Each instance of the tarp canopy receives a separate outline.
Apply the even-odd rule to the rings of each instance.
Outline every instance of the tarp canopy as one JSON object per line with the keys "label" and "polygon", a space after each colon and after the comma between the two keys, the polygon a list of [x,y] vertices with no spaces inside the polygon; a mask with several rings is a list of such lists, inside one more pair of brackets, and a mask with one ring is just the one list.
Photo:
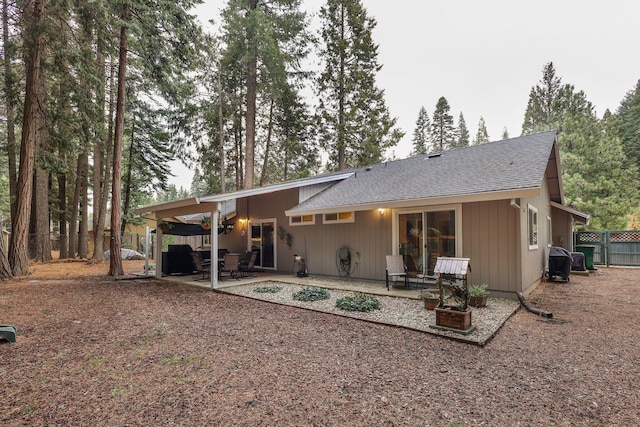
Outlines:
{"label": "tarp canopy", "polygon": [[[204,230],[200,224],[179,223],[175,222],[170,222],[171,225],[171,229],[165,232],[163,230],[163,234],[168,235],[190,236],[203,235],[209,235],[212,230]],[[151,233],[156,233],[155,228]]]}

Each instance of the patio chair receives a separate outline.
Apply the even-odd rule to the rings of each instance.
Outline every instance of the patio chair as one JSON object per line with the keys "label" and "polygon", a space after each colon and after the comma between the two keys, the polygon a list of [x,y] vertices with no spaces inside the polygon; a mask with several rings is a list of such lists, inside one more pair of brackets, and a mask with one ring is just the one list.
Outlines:
{"label": "patio chair", "polygon": [[191,253],[191,257],[195,268],[198,273],[202,273],[202,280],[208,279],[210,274],[211,268],[210,261],[203,260],[202,256],[199,252],[193,251]]}
{"label": "patio chair", "polygon": [[238,269],[241,277],[245,277],[245,273],[253,271],[256,259],[257,259],[257,252],[253,251],[250,252],[248,251],[244,261],[239,264]]}
{"label": "patio chair", "polygon": [[386,286],[389,291],[389,277],[404,277],[405,287],[408,288],[409,286],[407,271],[404,263],[402,255],[386,255]]}
{"label": "patio chair", "polygon": [[239,279],[238,274],[240,254],[236,253],[227,253],[224,258],[223,264],[219,271],[219,277],[222,278],[222,272],[228,272],[231,278]]}

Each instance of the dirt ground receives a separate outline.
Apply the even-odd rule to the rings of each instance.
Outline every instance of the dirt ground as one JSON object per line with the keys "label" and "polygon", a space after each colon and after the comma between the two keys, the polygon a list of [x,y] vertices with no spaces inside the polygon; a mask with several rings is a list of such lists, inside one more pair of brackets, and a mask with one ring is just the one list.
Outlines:
{"label": "dirt ground", "polygon": [[[32,276],[0,283],[0,322],[19,327],[17,343],[0,342],[1,425],[95,425],[374,426],[620,426],[639,425],[640,377],[637,346],[640,341],[640,269],[604,268],[589,277],[572,276],[570,283],[543,283],[530,298],[530,303],[555,313],[550,321],[520,309],[484,349],[427,334],[153,280],[117,281],[105,275],[108,265],[88,266],[81,262],[34,264]],[[142,261],[125,261],[126,272],[142,271]]]}

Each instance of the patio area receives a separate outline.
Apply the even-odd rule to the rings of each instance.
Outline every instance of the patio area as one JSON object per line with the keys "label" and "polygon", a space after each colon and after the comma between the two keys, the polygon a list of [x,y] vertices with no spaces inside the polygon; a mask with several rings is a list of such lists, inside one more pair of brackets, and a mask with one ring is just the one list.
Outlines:
{"label": "patio area", "polygon": [[[385,282],[318,276],[301,277],[265,272],[258,272],[246,277],[235,279],[227,277],[219,282],[217,291],[272,303],[298,307],[303,309],[415,330],[459,341],[482,346],[489,342],[502,326],[520,307],[520,302],[501,298],[489,298],[486,308],[473,308],[471,323],[477,327],[471,334],[466,335],[446,330],[435,329],[430,325],[435,325],[435,312],[424,308],[419,289],[386,288]],[[380,309],[365,313],[344,311],[336,307],[336,299],[357,293],[364,293],[376,296],[380,302]],[[318,287],[328,289],[331,297],[326,300],[308,302],[293,300],[293,293],[306,287]],[[162,280],[171,281],[199,287],[210,288],[210,283],[207,279],[203,280],[201,275],[173,276],[162,276]],[[276,293],[257,293],[255,288],[274,284],[282,289]]]}

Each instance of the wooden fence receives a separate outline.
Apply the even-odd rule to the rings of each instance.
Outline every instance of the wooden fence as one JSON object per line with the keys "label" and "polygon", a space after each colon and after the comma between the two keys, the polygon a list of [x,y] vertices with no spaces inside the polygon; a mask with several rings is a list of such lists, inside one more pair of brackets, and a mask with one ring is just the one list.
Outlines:
{"label": "wooden fence", "polygon": [[574,247],[579,246],[594,246],[594,251],[593,263],[599,265],[640,266],[640,231],[635,230],[629,231],[596,231],[578,232],[574,233]]}

